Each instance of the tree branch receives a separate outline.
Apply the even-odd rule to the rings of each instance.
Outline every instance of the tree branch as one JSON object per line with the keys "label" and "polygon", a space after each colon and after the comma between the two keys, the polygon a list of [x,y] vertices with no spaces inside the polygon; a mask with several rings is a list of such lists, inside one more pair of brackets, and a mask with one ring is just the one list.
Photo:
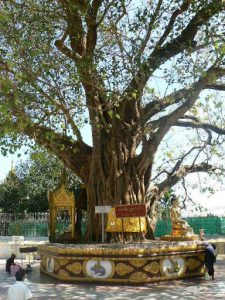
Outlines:
{"label": "tree branch", "polygon": [[97,30],[98,26],[97,21],[97,17],[98,11],[102,3],[102,0],[93,0],[93,2],[89,10],[86,18],[86,22],[88,27],[87,38],[87,55],[93,55],[94,50],[96,45],[97,37]]}
{"label": "tree branch", "polygon": [[169,177],[167,177],[167,179],[163,181],[158,185],[160,191],[167,190],[168,187],[172,187],[176,184],[183,178],[187,176],[188,174],[200,172],[213,173],[216,171],[214,170],[218,170],[220,169],[215,166],[211,165],[207,163],[202,162],[201,164],[197,164],[190,166],[184,166],[180,168],[182,169],[178,169],[176,173]]}
{"label": "tree branch", "polygon": [[207,89],[211,89],[219,91],[225,91],[225,84],[219,83],[221,84],[218,83],[216,83],[212,85],[208,85],[204,88]]}
{"label": "tree branch", "polygon": [[145,106],[142,110],[142,121],[141,119],[142,124],[144,124],[152,117],[158,113],[161,112],[168,107],[172,105],[177,104],[186,98],[187,95],[193,90],[193,86],[189,86],[191,87],[187,87],[174,92],[163,98],[155,100],[145,105]]}
{"label": "tree branch", "polygon": [[221,135],[225,135],[225,129],[220,128],[214,125],[208,123],[204,123],[199,121],[194,122],[182,121],[177,121],[174,126],[182,127],[197,128],[205,130],[209,130]]}
{"label": "tree branch", "polygon": [[99,20],[97,24],[97,26],[101,25],[101,24],[103,21],[110,8],[113,4],[114,2],[115,4],[116,0],[111,0],[113,1],[109,1],[109,2],[106,6],[102,14],[102,15]]}
{"label": "tree branch", "polygon": [[149,78],[156,69],[167,60],[183,51],[184,50],[197,45],[194,39],[199,29],[199,27],[207,23],[210,19],[213,16],[225,8],[225,2],[222,0],[220,0],[215,3],[215,0],[197,12],[187,25],[182,31],[179,36],[168,42],[162,47],[155,47],[155,48],[147,60],[146,60],[141,64],[139,69],[131,81],[126,89],[126,94],[131,94],[135,91],[139,91],[141,93],[147,82]]}
{"label": "tree branch", "polygon": [[[85,1],[62,0],[58,0],[61,6],[65,12],[66,13],[67,29],[70,40],[71,50],[72,48],[74,58],[75,57],[77,52],[78,55],[82,57],[86,51],[86,40],[85,31],[83,27],[81,15],[85,13],[87,9],[87,2]],[[65,46],[61,47],[62,51],[66,51]]]}
{"label": "tree branch", "polygon": [[159,13],[160,9],[162,5],[163,0],[159,0],[157,4],[157,6],[152,17],[150,21],[146,35],[142,42],[137,54],[136,55],[135,60],[140,62],[141,55],[143,54],[145,47],[146,47],[151,35],[153,26]]}
{"label": "tree branch", "polygon": [[161,140],[164,135],[168,132],[169,128],[175,124],[194,104],[195,102],[198,98],[200,93],[205,87],[207,85],[214,82],[225,74],[225,69],[214,67],[216,66],[211,66],[207,71],[205,76],[200,78],[197,82],[192,85],[191,88],[186,96],[186,100],[177,108],[171,113],[168,115],[159,119],[159,130],[155,133],[155,137],[153,137],[153,138],[157,145]]}
{"label": "tree branch", "polygon": [[190,6],[192,1],[188,0],[184,0],[182,4],[179,9],[175,10],[172,15],[168,24],[163,34],[157,43],[155,48],[161,47],[164,42],[172,30],[175,22],[178,16],[186,11],[187,11]]}
{"label": "tree branch", "polygon": [[[170,128],[175,125],[178,120],[192,107],[198,98],[200,93],[205,87],[208,83],[214,82],[220,77],[224,76],[225,69],[223,69],[212,66],[207,70],[205,77],[201,77],[198,81],[194,83],[186,96],[186,98],[181,104],[181,105],[174,110],[169,114],[160,118],[156,122],[158,128],[155,127],[150,139],[143,144],[143,151],[139,156],[139,160],[138,169],[141,175],[145,170],[147,168],[149,163],[153,160],[153,156],[163,138]],[[141,134],[145,134],[144,130]]]}

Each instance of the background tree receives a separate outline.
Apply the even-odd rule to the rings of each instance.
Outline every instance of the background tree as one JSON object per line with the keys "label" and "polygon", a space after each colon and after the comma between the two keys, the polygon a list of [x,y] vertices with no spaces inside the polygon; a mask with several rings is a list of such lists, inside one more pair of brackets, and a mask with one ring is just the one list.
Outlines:
{"label": "background tree", "polygon": [[[0,185],[0,209],[4,212],[16,213],[33,212],[45,212],[49,210],[48,199],[48,191],[56,189],[62,179],[63,164],[58,159],[44,151],[33,152],[28,160],[22,161],[17,165],[15,170],[11,170],[5,180]],[[67,185],[69,189],[74,190],[79,187],[79,182],[76,176],[68,171],[67,174]]]}
{"label": "background tree", "polygon": [[19,179],[16,175],[15,171],[11,170],[6,178],[3,183],[0,184],[0,208],[1,212],[14,213],[19,213],[24,212],[27,208],[27,198],[25,192],[24,185]]}
{"label": "background tree", "polygon": [[[0,94],[1,150],[3,154],[9,149],[13,151],[23,143],[40,144],[53,153],[73,172],[79,176],[86,186],[88,203],[88,222],[87,239],[98,238],[100,223],[94,212],[95,205],[108,205],[136,203],[145,203],[149,192],[149,225],[153,230],[156,219],[156,205],[161,194],[185,178],[187,174],[198,172],[214,172],[220,168],[215,159],[223,142],[224,128],[223,103],[206,97],[203,90],[225,91],[223,80],[225,75],[224,56],[225,52],[224,39],[224,16],[225,2],[221,0],[170,0],[135,1],[129,0],[118,1],[94,0],[90,1],[66,0],[51,1],[45,0],[5,0],[0,2],[1,11],[0,20],[1,35],[0,56]],[[174,155],[165,149],[168,159],[158,160],[159,150],[164,150],[164,142],[171,143],[168,139],[174,127],[182,128],[182,133],[189,133],[190,139],[188,143],[184,134],[178,135],[187,147],[176,148]],[[80,128],[82,122],[88,122],[91,128],[92,146],[87,145],[83,140]],[[150,181],[157,186],[151,194]],[[211,109],[215,106],[217,110],[212,116]],[[192,139],[193,131],[197,139]],[[65,135],[65,119],[67,131]]]}

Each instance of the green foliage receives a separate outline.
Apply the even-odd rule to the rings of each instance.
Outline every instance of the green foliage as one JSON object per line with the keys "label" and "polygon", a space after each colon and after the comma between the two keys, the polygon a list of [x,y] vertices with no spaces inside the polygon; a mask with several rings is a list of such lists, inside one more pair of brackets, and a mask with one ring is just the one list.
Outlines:
{"label": "green foliage", "polygon": [[[6,179],[0,185],[0,208],[3,212],[22,213],[26,211],[29,212],[44,212],[48,210],[48,190],[52,190],[56,189],[62,179],[62,174],[63,166],[57,158],[45,152],[35,152],[31,154],[30,159],[20,163],[16,167],[16,174],[14,171],[10,171]],[[79,181],[71,172],[67,172],[67,188],[74,189],[79,186]]]}
{"label": "green foliage", "polygon": [[169,218],[169,211],[171,206],[170,199],[171,195],[175,192],[174,191],[173,189],[169,189],[169,190],[165,192],[163,196],[160,200],[159,207],[159,218],[164,220],[168,220]]}
{"label": "green foliage", "polygon": [[[98,178],[92,181],[87,177],[100,169],[99,184],[106,179],[110,184],[110,199],[116,196],[117,186],[124,186],[123,178],[126,172],[130,180],[126,187],[131,196],[134,190],[137,198],[148,190],[150,169],[156,184],[162,183],[163,190],[178,183],[175,179],[178,170],[174,168],[178,162],[178,169],[187,165],[192,166],[224,158],[223,144],[224,127],[223,101],[214,93],[212,98],[205,95],[203,90],[209,88],[208,84],[222,83],[224,75],[217,72],[219,68],[224,68],[224,2],[205,0],[184,1],[180,0],[125,1],[59,1],[43,0],[5,1],[1,0],[0,5],[0,150],[2,154],[13,153],[23,145],[35,147],[35,142],[53,153],[85,181],[98,184]],[[51,180],[45,172],[45,167],[38,169],[36,165],[28,163],[29,167],[19,170],[19,179],[24,177],[24,183],[29,191],[28,199],[39,198],[35,203],[46,209],[44,197],[40,198],[49,185],[54,187],[58,171],[51,172]],[[87,122],[92,129],[93,148],[86,145],[82,140],[80,129]],[[172,131],[175,126],[183,126],[182,132]],[[141,181],[146,185],[140,193]],[[212,126],[223,129],[218,133]],[[110,172],[114,172],[116,178],[111,178]],[[205,122],[207,127],[199,126]],[[134,183],[134,176],[139,183]]]}
{"label": "green foliage", "polygon": [[27,199],[25,191],[25,187],[24,183],[19,180],[16,175],[13,171],[10,171],[7,178],[5,180],[1,185],[0,183],[0,208],[2,212],[10,212],[14,213],[23,212],[25,211],[28,203],[27,204]]}

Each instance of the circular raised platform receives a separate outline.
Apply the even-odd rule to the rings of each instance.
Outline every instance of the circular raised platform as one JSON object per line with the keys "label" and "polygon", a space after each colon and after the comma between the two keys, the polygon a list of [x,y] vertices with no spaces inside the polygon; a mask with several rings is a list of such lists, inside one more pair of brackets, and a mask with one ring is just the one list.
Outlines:
{"label": "circular raised platform", "polygon": [[186,242],[150,241],[142,244],[80,244],[74,245],[50,243],[38,246],[38,251],[41,256],[41,272],[58,279],[62,281],[103,282],[126,283],[144,283],[165,280],[198,276],[203,276],[205,271],[204,268],[204,245],[199,241]]}

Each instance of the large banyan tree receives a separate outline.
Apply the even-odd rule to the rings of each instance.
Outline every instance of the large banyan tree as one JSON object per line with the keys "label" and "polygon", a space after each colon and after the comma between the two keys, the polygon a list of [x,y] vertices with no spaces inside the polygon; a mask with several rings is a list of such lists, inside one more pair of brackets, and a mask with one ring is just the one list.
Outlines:
{"label": "large banyan tree", "polygon": [[[23,144],[40,145],[46,148],[59,158],[66,166],[81,178],[87,190],[88,212],[88,222],[87,239],[98,238],[100,224],[94,212],[95,205],[108,205],[142,203],[148,202],[149,228],[154,230],[156,205],[160,195],[185,178],[187,174],[204,171],[213,173],[220,169],[216,159],[210,157],[222,154],[221,149],[225,132],[223,111],[224,105],[221,101],[225,87],[223,81],[225,74],[225,46],[224,42],[225,30],[225,1],[221,0],[75,0],[1,0],[0,5],[0,122],[1,152],[13,151]],[[90,128],[92,141],[90,145],[85,142],[82,135],[88,134],[82,128],[83,124]],[[159,150],[165,152],[160,159]],[[171,142],[175,145],[171,149]]]}

